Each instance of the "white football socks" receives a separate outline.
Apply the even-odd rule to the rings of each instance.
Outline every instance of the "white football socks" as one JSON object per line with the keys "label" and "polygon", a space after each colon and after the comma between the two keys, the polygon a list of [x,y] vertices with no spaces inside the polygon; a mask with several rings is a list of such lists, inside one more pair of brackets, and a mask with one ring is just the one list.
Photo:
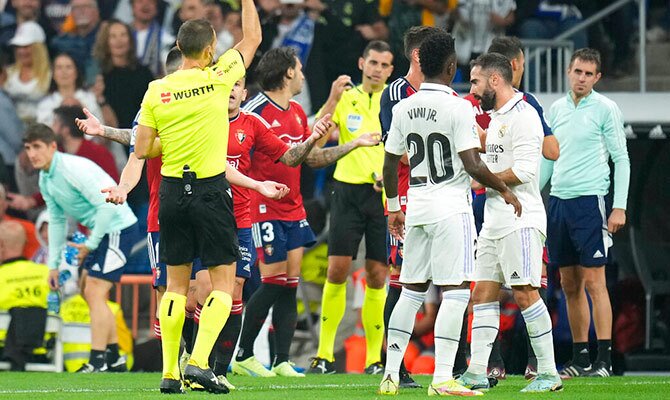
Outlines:
{"label": "white football socks", "polygon": [[402,361],[413,330],[416,314],[425,299],[426,293],[413,291],[403,287],[400,297],[393,310],[389,323],[387,341],[387,353],[384,377],[391,374],[391,379],[395,382],[399,382],[399,370]]}
{"label": "white football socks", "polygon": [[548,374],[557,375],[554,357],[552,326],[551,318],[545,304],[541,298],[532,305],[522,312],[530,341],[536,356],[538,364],[538,374]]}
{"label": "white football socks", "polygon": [[498,334],[500,318],[500,310],[499,301],[474,305],[473,310],[471,357],[468,372],[479,375],[486,374],[489,359],[493,344]]}
{"label": "white football socks", "polygon": [[453,367],[459,344],[465,311],[466,311],[470,296],[470,291],[467,289],[458,289],[454,290],[446,291],[442,294],[442,301],[436,318],[434,330],[435,336],[435,369],[432,384],[438,384],[453,379]]}

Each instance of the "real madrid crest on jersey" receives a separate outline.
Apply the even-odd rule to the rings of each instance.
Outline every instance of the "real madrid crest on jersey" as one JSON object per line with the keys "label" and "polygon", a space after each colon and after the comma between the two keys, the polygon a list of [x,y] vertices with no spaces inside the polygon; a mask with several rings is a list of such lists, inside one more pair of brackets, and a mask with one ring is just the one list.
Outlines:
{"label": "real madrid crest on jersey", "polygon": [[499,130],[498,132],[498,136],[499,138],[503,138],[507,132],[508,131],[508,127],[506,125],[502,125]]}
{"label": "real madrid crest on jersey", "polygon": [[245,134],[244,130],[238,129],[235,134],[235,136],[237,139],[239,144],[242,144],[246,138],[246,134]]}

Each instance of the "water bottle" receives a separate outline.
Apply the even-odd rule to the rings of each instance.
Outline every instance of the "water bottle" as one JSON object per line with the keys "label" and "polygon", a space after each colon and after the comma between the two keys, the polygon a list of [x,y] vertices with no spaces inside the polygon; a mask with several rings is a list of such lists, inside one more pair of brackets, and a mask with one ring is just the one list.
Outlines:
{"label": "water bottle", "polygon": [[61,288],[67,280],[72,276],[72,274],[70,270],[65,269],[65,270],[60,271],[58,279],[59,285]]}
{"label": "water bottle", "polygon": [[[76,247],[71,246],[67,245],[64,251],[64,257],[67,264],[74,266],[78,266],[79,264],[77,258],[79,251]],[[77,244],[81,244],[85,242],[86,237],[82,232],[76,231],[71,237],[70,241]]]}
{"label": "water bottle", "polygon": [[60,310],[60,294],[58,290],[50,290],[47,297],[47,308],[48,312],[58,314]]}

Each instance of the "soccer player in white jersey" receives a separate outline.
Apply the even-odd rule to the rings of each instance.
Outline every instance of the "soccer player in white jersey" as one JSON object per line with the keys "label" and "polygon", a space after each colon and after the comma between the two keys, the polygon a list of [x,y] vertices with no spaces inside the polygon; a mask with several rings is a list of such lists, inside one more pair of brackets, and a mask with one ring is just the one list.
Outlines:
{"label": "soccer player in white jersey", "polygon": [[[483,184],[500,192],[500,196],[510,203],[509,211],[521,214],[521,206],[516,197],[501,179],[491,173],[479,157],[480,142],[475,126],[474,112],[470,103],[456,96],[449,86],[456,70],[456,58],[453,37],[441,30],[423,40],[419,50],[420,65],[426,79],[417,93],[396,105],[386,145],[383,175],[388,198],[389,229],[397,238],[405,240],[405,258],[400,280],[404,287],[389,321],[387,356],[384,378],[379,387],[379,394],[396,395],[398,390],[400,364],[412,332],[416,313],[423,302],[430,282],[444,290],[435,325],[435,371],[428,395],[481,395],[481,392],[470,390],[457,384],[452,375],[454,361],[458,345],[465,311],[470,297],[468,282],[474,270],[474,248],[476,236],[471,203],[469,174]],[[398,195],[398,162],[405,153],[409,154],[410,177],[409,200],[407,207],[407,229],[405,234],[405,216],[401,211]]]}
{"label": "soccer player in white jersey", "polygon": [[562,390],[562,383],[554,363],[552,325],[549,313],[538,292],[541,279],[543,244],[546,233],[546,215],[539,188],[539,174],[542,151],[543,129],[537,111],[523,99],[523,93],[514,91],[510,61],[499,53],[488,53],[477,58],[471,65],[471,92],[485,111],[493,110],[486,140],[486,165],[509,186],[523,204],[524,212],[522,216],[515,215],[498,193],[487,194],[484,222],[478,241],[475,274],[476,283],[472,296],[474,305],[473,310],[471,357],[469,368],[458,382],[471,389],[488,389],[489,385],[486,372],[492,345],[498,334],[500,311],[498,296],[502,284],[511,286],[514,298],[521,310],[538,363],[538,376],[521,392],[545,392]]}

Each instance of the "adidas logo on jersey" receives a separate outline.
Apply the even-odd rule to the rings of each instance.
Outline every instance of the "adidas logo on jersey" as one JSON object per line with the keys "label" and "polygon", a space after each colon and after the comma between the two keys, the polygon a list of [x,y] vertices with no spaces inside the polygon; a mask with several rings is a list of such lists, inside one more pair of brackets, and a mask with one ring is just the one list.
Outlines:
{"label": "adidas logo on jersey", "polygon": [[97,262],[96,264],[94,264],[91,268],[92,271],[100,272],[101,270],[100,266]]}
{"label": "adidas logo on jersey", "polygon": [[515,271],[511,274],[510,279],[518,279],[516,280],[520,279],[520,277],[517,272],[518,271]]}
{"label": "adidas logo on jersey", "polygon": [[276,128],[281,126],[281,123],[277,120],[276,119],[272,122],[271,126],[272,128]]}
{"label": "adidas logo on jersey", "polygon": [[593,256],[593,258],[601,258],[605,256],[599,251],[601,250],[596,250],[596,251]]}
{"label": "adidas logo on jersey", "polygon": [[400,352],[403,352],[397,343],[393,343],[393,344],[389,346],[389,350]]}

